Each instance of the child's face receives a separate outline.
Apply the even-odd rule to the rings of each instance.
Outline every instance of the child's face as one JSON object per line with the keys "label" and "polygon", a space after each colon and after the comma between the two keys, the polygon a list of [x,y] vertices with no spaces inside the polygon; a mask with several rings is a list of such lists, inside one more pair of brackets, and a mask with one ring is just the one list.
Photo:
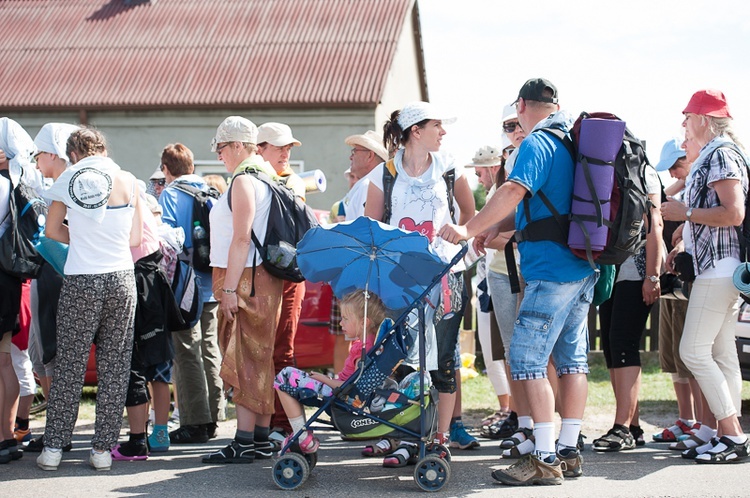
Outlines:
{"label": "child's face", "polygon": [[355,339],[361,336],[362,332],[362,324],[363,318],[359,316],[348,306],[342,306],[341,311],[342,318],[341,319],[341,327],[344,334],[348,339]]}

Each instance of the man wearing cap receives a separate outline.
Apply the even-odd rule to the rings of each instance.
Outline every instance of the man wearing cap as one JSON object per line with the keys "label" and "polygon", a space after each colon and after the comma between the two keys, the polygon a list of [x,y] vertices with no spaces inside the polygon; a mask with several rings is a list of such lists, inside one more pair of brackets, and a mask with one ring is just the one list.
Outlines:
{"label": "man wearing cap", "polygon": [[352,148],[350,155],[350,166],[351,174],[359,178],[343,200],[345,215],[347,221],[353,220],[364,215],[364,207],[370,182],[368,175],[378,164],[388,160],[388,154],[382,143],[381,137],[373,130],[369,130],[363,134],[349,136],[345,139],[345,143]]}
{"label": "man wearing cap", "polygon": [[[297,174],[293,172],[289,164],[291,149],[295,146],[301,146],[301,142],[293,137],[291,128],[287,124],[272,122],[267,122],[258,127],[258,152],[266,161],[272,165],[277,175],[281,178],[283,183],[304,201],[306,194],[306,190],[304,182]],[[299,283],[284,281],[281,316],[276,331],[274,350],[274,365],[276,375],[285,367],[294,365],[294,343],[305,292],[304,282]],[[275,401],[275,412],[271,420],[271,426],[275,432],[283,432],[287,434],[291,432],[291,426],[277,395]]]}
{"label": "man wearing cap", "polygon": [[[587,318],[597,277],[587,261],[578,258],[565,246],[548,240],[520,241],[521,269],[526,281],[525,293],[516,320],[510,348],[511,377],[518,381],[527,396],[534,421],[535,451],[508,468],[493,472],[492,477],[507,485],[558,484],[563,480],[562,459],[566,464],[565,476],[576,477],[582,474],[580,456],[576,448],[587,396],[588,350]],[[527,81],[522,87],[515,103],[519,122],[529,133],[517,151],[515,167],[508,179],[480,212],[464,226],[445,225],[438,235],[453,243],[476,236],[491,241],[499,232],[512,229],[523,230],[530,222],[550,217],[550,212],[537,194],[541,190],[559,213],[564,215],[570,212],[573,191],[574,165],[570,154],[558,139],[539,129],[545,127],[558,128],[568,132],[573,122],[572,116],[559,110],[556,87],[546,79],[536,78]],[[562,422],[559,443],[555,446],[554,421],[555,399],[546,375],[550,354],[554,360],[559,378]],[[527,195],[531,196],[522,209],[515,209]]]}
{"label": "man wearing cap", "polygon": [[[217,422],[225,419],[225,400],[223,392],[223,382],[219,376],[221,357],[218,342],[218,323],[217,319],[218,305],[213,295],[211,272],[194,270],[198,277],[203,301],[203,309],[200,320],[190,329],[172,332],[175,354],[175,379],[180,411],[180,427],[169,434],[171,444],[191,444],[204,443],[216,436]],[[192,264],[191,256],[193,225],[193,196],[177,188],[181,183],[208,192],[209,188],[200,176],[194,174],[193,152],[182,143],[168,144],[162,151],[161,166],[166,185],[158,199],[163,211],[162,218],[163,222],[173,227],[181,227],[185,234],[185,250],[180,258]]]}

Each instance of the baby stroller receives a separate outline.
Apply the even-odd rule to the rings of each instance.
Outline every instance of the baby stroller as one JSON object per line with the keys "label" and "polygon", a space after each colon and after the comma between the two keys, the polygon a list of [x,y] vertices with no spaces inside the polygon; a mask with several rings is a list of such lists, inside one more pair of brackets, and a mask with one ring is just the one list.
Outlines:
{"label": "baby stroller", "polygon": [[[402,230],[363,217],[351,222],[312,229],[299,244],[297,255],[299,267],[309,281],[328,281],[338,297],[358,289],[375,292],[388,308],[402,310],[396,320],[384,322],[372,347],[360,360],[357,372],[333,392],[307,421],[303,430],[298,431],[281,450],[272,468],[273,479],[278,487],[289,490],[298,488],[306,481],[317,462],[317,453],[303,454],[299,449],[299,438],[323,413],[330,412],[335,426],[347,436],[357,436],[357,431],[345,430],[357,427],[380,428],[382,434],[395,430],[397,435],[418,441],[418,459],[414,472],[415,483],[424,491],[439,491],[450,479],[450,452],[445,445],[430,442],[436,426],[436,406],[437,394],[431,386],[425,384],[425,375],[419,375],[418,395],[413,399],[393,391],[383,391],[379,389],[384,380],[401,364],[414,344],[405,324],[416,312],[419,338],[419,372],[425,372],[425,302],[433,289],[466,252],[465,246],[446,264],[428,248],[427,239],[419,234]],[[369,405],[378,397],[384,397],[391,402],[409,405],[406,410],[374,412]],[[376,437],[380,434],[371,431],[367,436],[359,436]],[[412,415],[405,418],[402,414],[410,410]],[[415,406],[418,417],[413,417]]]}

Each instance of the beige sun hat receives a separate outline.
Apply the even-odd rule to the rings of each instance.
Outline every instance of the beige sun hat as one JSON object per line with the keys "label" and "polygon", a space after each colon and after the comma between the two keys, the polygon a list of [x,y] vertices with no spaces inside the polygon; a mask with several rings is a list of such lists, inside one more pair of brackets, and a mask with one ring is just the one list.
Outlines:
{"label": "beige sun hat", "polygon": [[229,116],[221,123],[217,129],[216,134],[211,143],[211,148],[212,152],[216,152],[216,147],[218,143],[237,142],[256,144],[258,143],[258,129],[252,121],[240,116]]}
{"label": "beige sun hat", "polygon": [[369,130],[363,134],[351,135],[345,139],[345,143],[350,146],[358,145],[372,151],[378,155],[383,161],[387,161],[389,159],[387,150],[385,148],[382,144],[382,137],[376,132],[372,130]]}
{"label": "beige sun hat", "polygon": [[500,166],[503,160],[502,155],[502,149],[492,146],[482,146],[475,154],[470,164],[466,165],[466,167],[487,167]]}
{"label": "beige sun hat", "polygon": [[286,124],[274,122],[269,122],[263,124],[258,127],[258,144],[267,143],[279,147],[283,147],[290,144],[294,146],[300,146],[302,145],[300,141],[293,137],[291,128]]}

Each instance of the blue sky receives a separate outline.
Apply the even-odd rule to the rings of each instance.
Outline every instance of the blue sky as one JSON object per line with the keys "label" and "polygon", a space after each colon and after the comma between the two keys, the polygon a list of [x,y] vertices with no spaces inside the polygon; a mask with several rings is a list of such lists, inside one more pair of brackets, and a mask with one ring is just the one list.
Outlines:
{"label": "blue sky", "polygon": [[693,93],[702,88],[711,87],[724,91],[740,138],[750,149],[750,20],[747,3],[742,1],[652,0],[633,0],[622,2],[582,0],[517,2],[481,0],[420,0],[419,4],[430,101],[456,115],[460,119],[448,128],[442,147],[461,161],[468,161],[480,146],[499,143],[502,106],[514,100],[523,82],[532,77],[547,77],[557,86],[562,107],[577,115],[582,111],[610,111],[624,119],[635,135],[646,140],[649,159],[656,164],[662,144],[671,137],[681,134],[682,111]]}

